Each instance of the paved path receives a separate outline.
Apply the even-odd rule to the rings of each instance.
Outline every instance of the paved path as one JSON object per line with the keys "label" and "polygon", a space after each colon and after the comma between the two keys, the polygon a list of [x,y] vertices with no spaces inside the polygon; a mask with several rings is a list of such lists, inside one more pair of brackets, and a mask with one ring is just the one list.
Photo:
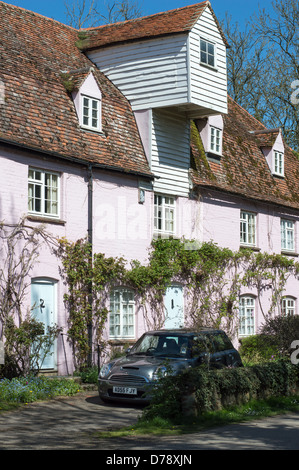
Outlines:
{"label": "paved path", "polygon": [[0,414],[0,450],[98,450],[113,451],[119,450],[134,451],[146,450],[156,455],[160,451],[174,451],[178,453],[199,450],[299,450],[299,414],[292,414],[259,420],[253,422],[226,426],[204,432],[174,437],[165,437],[101,439],[97,439],[92,433],[99,430],[106,430],[121,426],[134,425],[143,409],[138,407],[106,405],[101,402],[96,392],[88,392],[74,397],[55,400],[49,402],[33,403],[17,411]]}

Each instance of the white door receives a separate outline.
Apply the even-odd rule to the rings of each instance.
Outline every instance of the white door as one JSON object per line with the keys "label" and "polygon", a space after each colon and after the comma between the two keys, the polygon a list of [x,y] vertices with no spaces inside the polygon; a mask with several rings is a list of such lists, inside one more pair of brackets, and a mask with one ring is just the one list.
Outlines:
{"label": "white door", "polygon": [[[48,326],[53,326],[56,321],[56,283],[46,280],[37,280],[31,283],[31,296],[32,314],[37,321],[44,323],[46,331]],[[54,369],[56,364],[55,353],[55,345],[53,345],[51,351],[45,358],[41,365],[41,369]]]}
{"label": "white door", "polygon": [[183,290],[183,286],[174,285],[167,288],[166,293],[164,298],[165,314],[165,321],[164,328],[182,328],[184,325],[184,313]]}

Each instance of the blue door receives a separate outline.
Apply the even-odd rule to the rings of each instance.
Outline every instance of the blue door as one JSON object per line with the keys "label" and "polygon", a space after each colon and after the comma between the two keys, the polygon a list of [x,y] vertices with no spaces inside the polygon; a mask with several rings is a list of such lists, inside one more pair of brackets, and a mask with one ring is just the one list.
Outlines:
{"label": "blue door", "polygon": [[[47,327],[55,325],[56,319],[56,283],[46,280],[37,280],[32,282],[31,287],[31,294],[32,316],[38,321],[44,323],[46,332]],[[56,369],[56,349],[54,344],[51,351],[39,365],[41,369]]]}
{"label": "blue door", "polygon": [[165,313],[165,320],[164,327],[168,329],[177,328],[182,328],[184,325],[184,312],[183,291],[183,287],[178,285],[174,285],[167,288],[165,295],[164,301]]}

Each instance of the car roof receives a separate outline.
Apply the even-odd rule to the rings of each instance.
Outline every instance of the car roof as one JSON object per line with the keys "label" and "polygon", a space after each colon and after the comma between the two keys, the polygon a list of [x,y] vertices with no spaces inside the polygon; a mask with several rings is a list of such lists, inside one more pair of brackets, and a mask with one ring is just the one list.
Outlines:
{"label": "car roof", "polygon": [[153,330],[147,332],[144,334],[165,335],[169,335],[173,334],[178,335],[192,335],[200,333],[216,333],[222,332],[222,330],[206,327],[203,327],[195,329],[187,328],[174,329],[176,328],[170,329]]}

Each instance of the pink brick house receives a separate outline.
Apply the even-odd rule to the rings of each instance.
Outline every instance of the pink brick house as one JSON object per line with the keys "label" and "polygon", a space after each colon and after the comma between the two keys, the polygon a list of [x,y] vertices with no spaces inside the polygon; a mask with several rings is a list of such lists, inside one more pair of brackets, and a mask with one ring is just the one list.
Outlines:
{"label": "pink brick house", "polygon": [[[0,220],[7,224],[15,224],[23,216],[32,227],[44,223],[51,234],[74,241],[89,234],[94,251],[146,263],[153,236],[195,239],[200,243],[212,240],[220,246],[236,250],[243,246],[263,252],[281,253],[296,260],[298,249],[298,177],[299,163],[292,151],[285,145],[280,130],[267,129],[227,96],[226,69],[226,41],[209,1],[195,5],[130,21],[81,31],[79,43],[77,30],[31,12],[0,2],[3,33],[0,48],[0,78],[3,98],[0,102]],[[63,299],[65,289],[56,259],[45,245],[30,276],[31,287],[28,291],[28,305],[39,304],[41,314],[48,312],[47,322],[59,324],[67,336],[67,317]],[[135,341],[147,327],[135,293],[119,285],[111,294],[105,340],[120,345]],[[240,319],[239,338],[257,332],[262,320],[259,303],[253,289],[243,288],[240,299]],[[173,284],[165,293],[165,326],[180,326],[188,323],[184,286]],[[74,372],[71,349],[62,335],[43,368],[63,374]],[[284,304],[291,313],[298,313],[298,281],[290,278],[283,299]]]}

